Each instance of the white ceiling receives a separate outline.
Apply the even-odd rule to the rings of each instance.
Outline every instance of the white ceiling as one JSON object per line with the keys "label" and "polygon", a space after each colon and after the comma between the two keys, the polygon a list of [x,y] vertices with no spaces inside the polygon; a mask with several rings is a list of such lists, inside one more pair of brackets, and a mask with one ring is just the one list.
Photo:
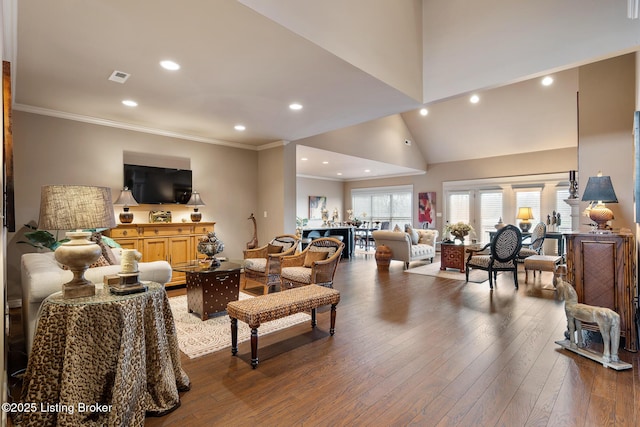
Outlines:
{"label": "white ceiling", "polygon": [[378,178],[396,176],[424,174],[424,171],[409,168],[337,153],[325,150],[299,145],[296,148],[296,155],[297,175],[303,177],[319,178],[344,181],[359,179]]}
{"label": "white ceiling", "polygon": [[[123,0],[57,0],[48,2],[18,1],[18,13],[14,100],[17,110],[53,115],[250,149],[282,141],[292,141],[394,114],[400,113],[428,163],[462,160],[469,156],[468,139],[454,133],[460,127],[458,116],[448,106],[460,100],[453,100],[429,106],[430,115],[418,118],[417,111],[422,104],[235,0],[200,1],[188,7],[178,1],[156,0],[151,8],[148,3]],[[412,174],[415,170],[299,147],[299,159],[303,154],[312,159],[328,158],[330,166],[298,161],[298,175],[339,179]],[[503,135],[485,148],[486,156],[520,150],[535,151],[548,149],[538,137],[514,145],[512,135]],[[130,73],[131,77],[123,85],[107,80],[114,70]],[[181,71],[169,72],[158,66],[162,59],[171,59],[181,64]],[[121,105],[122,99],[134,99],[139,105],[135,109]],[[305,105],[301,111],[291,111],[287,107],[293,101]],[[517,90],[539,91],[538,85],[521,85]],[[567,77],[564,92],[574,90],[575,82]],[[233,130],[236,124],[246,125],[244,133]],[[569,134],[561,144],[576,144]],[[442,111],[438,126],[434,126],[438,111]],[[513,95],[503,97],[504,102],[513,102]]]}

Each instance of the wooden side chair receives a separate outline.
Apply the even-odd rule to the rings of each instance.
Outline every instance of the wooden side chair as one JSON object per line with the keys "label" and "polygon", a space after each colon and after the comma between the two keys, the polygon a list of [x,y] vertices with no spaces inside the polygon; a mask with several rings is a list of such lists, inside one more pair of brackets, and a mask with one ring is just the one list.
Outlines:
{"label": "wooden side chair", "polygon": [[344,243],[336,239],[329,237],[323,237],[314,240],[308,245],[306,249],[298,254],[283,257],[281,264],[280,278],[281,282],[281,290],[313,284],[329,287],[333,287],[333,279],[345,245]]}
{"label": "wooden side chair", "polygon": [[244,267],[245,279],[255,281],[263,285],[265,294],[269,292],[274,287],[280,283],[280,265],[283,257],[294,254],[296,251],[300,240],[296,235],[284,234],[275,237],[271,242],[259,248],[244,250]]}

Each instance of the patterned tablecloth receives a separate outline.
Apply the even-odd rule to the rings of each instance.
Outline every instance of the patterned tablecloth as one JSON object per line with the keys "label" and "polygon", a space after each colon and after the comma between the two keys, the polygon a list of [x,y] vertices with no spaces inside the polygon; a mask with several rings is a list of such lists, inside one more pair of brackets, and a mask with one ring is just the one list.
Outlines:
{"label": "patterned tablecloth", "polygon": [[156,283],[148,283],[148,292],[122,296],[117,296],[98,290],[95,297],[63,300],[61,293],[55,293],[43,302],[26,373],[23,382],[21,412],[15,414],[14,421],[21,426],[143,426],[145,415],[162,415],[180,406],[179,391],[187,391],[190,386],[189,378],[182,369],[174,322],[164,286]]}

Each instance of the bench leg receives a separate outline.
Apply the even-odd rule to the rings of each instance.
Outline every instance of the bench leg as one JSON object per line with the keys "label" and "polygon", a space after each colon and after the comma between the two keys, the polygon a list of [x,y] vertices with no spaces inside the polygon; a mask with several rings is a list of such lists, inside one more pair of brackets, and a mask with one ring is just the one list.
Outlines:
{"label": "bench leg", "polygon": [[311,327],[314,328],[316,327],[316,308],[312,308],[314,309],[311,309]]}
{"label": "bench leg", "polygon": [[336,310],[336,304],[332,304],[331,307],[331,316],[330,331],[330,335],[333,336],[335,331]]}
{"label": "bench leg", "polygon": [[251,364],[253,369],[257,368],[258,362],[257,350],[258,346],[258,329],[256,328],[252,328],[251,331]]}
{"label": "bench leg", "polygon": [[238,320],[234,318],[231,318],[231,330],[232,346],[231,351],[232,349],[232,355],[236,355],[238,350],[237,345],[237,336],[238,328],[237,326]]}

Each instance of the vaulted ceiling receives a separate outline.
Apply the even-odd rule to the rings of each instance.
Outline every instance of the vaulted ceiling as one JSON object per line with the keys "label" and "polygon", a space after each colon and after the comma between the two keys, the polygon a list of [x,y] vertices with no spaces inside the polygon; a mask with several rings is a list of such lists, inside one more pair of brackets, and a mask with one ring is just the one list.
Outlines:
{"label": "vaulted ceiling", "polygon": [[[415,0],[392,5],[383,1],[368,1],[333,2],[332,29],[318,34],[298,11],[302,6],[287,1],[220,0],[183,3],[165,0],[150,3],[121,0],[58,0],[54,2],[18,1],[17,6],[14,101],[18,110],[244,148],[259,149],[285,141],[293,141],[399,113],[429,163],[468,159],[467,139],[460,131],[459,108],[469,108],[467,97],[431,102],[426,118],[417,113],[423,105],[421,48],[423,7],[432,7],[439,2]],[[522,81],[508,89],[494,90],[475,107],[467,128],[495,130],[503,117],[493,117],[496,110],[482,109],[487,104],[519,101],[536,106],[533,119],[549,124],[568,117],[545,117],[544,102],[565,102],[575,94],[575,75],[566,71],[556,79],[555,94],[542,90],[537,82]],[[557,142],[529,135],[496,135],[492,146],[482,147],[488,152],[511,153],[524,148],[534,151],[575,144],[574,135],[563,135]],[[367,25],[368,20],[404,24],[397,26],[397,38],[388,43],[378,42],[379,52],[366,51],[368,38],[376,38],[376,27]],[[347,49],[333,33],[342,36],[348,28],[357,29],[348,44],[362,49]],[[158,64],[167,58],[180,64],[180,71],[167,71]],[[115,70],[130,75],[124,83],[108,80]],[[366,10],[367,19],[348,20],[356,14],[351,8]],[[138,107],[123,106],[122,100],[135,100]],[[288,109],[293,102],[303,105],[301,111]],[[415,59],[398,65],[394,57]],[[384,174],[409,172],[392,168]],[[512,120],[524,120],[514,110]],[[531,102],[540,96],[554,99]],[[386,60],[370,61],[378,55]],[[328,8],[307,11],[321,13]],[[379,29],[388,35],[393,29]],[[245,131],[233,129],[243,124]],[[276,2],[282,7],[269,9]],[[304,164],[298,173],[305,174]]]}

